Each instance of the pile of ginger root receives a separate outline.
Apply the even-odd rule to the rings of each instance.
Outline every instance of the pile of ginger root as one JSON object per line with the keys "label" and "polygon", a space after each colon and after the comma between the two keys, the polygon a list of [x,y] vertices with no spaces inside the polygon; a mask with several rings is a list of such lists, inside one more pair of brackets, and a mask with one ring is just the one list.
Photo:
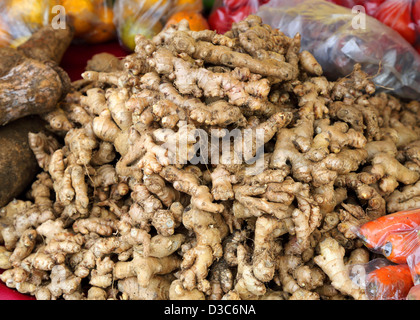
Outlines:
{"label": "pile of ginger root", "polygon": [[[30,145],[42,170],[26,195],[1,208],[1,243],[0,268],[5,269],[0,278],[9,287],[38,299],[139,300],[257,300],[298,300],[367,299],[364,287],[353,282],[349,275],[350,266],[368,263],[372,256],[357,235],[357,226],[386,214],[417,206],[420,201],[420,102],[404,102],[386,93],[377,93],[374,83],[357,65],[348,77],[329,82],[323,75],[322,68],[309,52],[301,50],[299,33],[293,39],[263,23],[259,17],[251,15],[222,36],[210,30],[190,31],[186,20],[167,28],[150,40],[140,35],[136,36],[136,51],[122,60],[120,67],[86,71],[57,109],[45,115],[50,134],[29,134]],[[212,140],[203,138],[203,132],[219,141],[233,129],[255,133],[238,145],[230,141],[227,154]],[[206,149],[222,155],[220,161],[205,163],[193,160],[204,156]],[[262,160],[263,170],[257,170],[256,161],[231,161],[241,148],[248,151],[243,158]]]}

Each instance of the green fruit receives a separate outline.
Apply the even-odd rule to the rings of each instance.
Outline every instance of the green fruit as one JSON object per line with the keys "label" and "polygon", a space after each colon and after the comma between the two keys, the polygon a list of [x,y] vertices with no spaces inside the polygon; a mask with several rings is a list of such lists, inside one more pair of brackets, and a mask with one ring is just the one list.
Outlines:
{"label": "green fruit", "polygon": [[214,5],[215,0],[202,0],[203,2],[203,7],[206,12],[210,12]]}
{"label": "green fruit", "polygon": [[160,32],[163,28],[162,24],[158,21],[154,21],[150,19],[139,18],[138,20],[134,20],[130,18],[124,21],[120,28],[119,33],[121,43],[130,51],[134,51],[135,47],[135,37],[137,34],[141,34],[150,39]]}

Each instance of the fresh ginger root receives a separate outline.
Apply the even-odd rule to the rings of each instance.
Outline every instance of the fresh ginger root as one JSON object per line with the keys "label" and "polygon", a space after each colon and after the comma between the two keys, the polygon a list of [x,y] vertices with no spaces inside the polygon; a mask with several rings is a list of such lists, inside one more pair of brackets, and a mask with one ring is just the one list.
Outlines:
{"label": "fresh ginger root", "polygon": [[337,241],[331,238],[325,238],[320,244],[320,255],[314,257],[314,262],[321,267],[321,268],[328,276],[331,280],[331,284],[338,290],[343,293],[352,297],[357,300],[367,300],[366,294],[363,289],[357,286],[350,278],[348,274],[348,271],[344,263],[344,256],[345,250]]}

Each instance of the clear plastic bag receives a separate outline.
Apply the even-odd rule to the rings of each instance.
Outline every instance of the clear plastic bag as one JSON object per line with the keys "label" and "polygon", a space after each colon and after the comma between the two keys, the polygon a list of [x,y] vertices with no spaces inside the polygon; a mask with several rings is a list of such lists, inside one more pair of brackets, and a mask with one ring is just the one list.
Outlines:
{"label": "clear plastic bag", "polygon": [[372,271],[367,273],[366,278],[366,294],[370,300],[405,300],[408,294],[413,285],[410,269],[407,264],[398,264],[396,265],[388,265],[377,268]]}
{"label": "clear plastic bag", "polygon": [[50,0],[4,0],[0,2],[0,46],[6,46],[10,45],[16,47],[25,41],[37,30],[51,21],[51,5]]}
{"label": "clear plastic bag", "polygon": [[402,264],[406,264],[410,256],[414,254],[416,250],[420,249],[420,236],[419,238],[420,226],[412,230],[391,233],[386,236],[384,240],[384,244],[382,245],[381,250],[382,254],[389,260],[395,263]]}
{"label": "clear plastic bag", "polygon": [[200,20],[205,24],[206,29],[208,25],[204,18],[202,19],[201,13],[203,6],[201,1],[191,0],[117,0],[114,5],[114,11],[115,17],[114,21],[117,28],[117,33],[120,42],[127,50],[134,51],[135,46],[134,39],[136,34],[142,34],[148,38],[152,37],[161,31],[169,20],[173,21],[174,15],[180,13],[175,19],[179,19],[183,17],[192,23],[193,19]]}
{"label": "clear plastic bag", "polygon": [[[354,232],[364,242],[365,246],[374,252],[383,254],[386,250],[388,255],[394,257],[396,253],[398,255],[394,258],[397,258],[410,249],[414,248],[417,244],[416,232],[420,231],[420,208],[401,211],[385,215],[376,219],[365,223],[359,226],[355,227]],[[406,240],[411,239],[410,244],[405,247],[404,250],[399,250],[399,254],[393,251],[392,244],[397,245],[397,241],[401,239]],[[399,243],[406,243],[403,241],[399,241]],[[409,254],[405,253],[405,257]],[[390,244],[386,245],[388,241]]]}
{"label": "clear plastic bag", "polygon": [[58,0],[65,9],[66,16],[72,21],[75,28],[75,42],[96,43],[101,43],[109,41],[116,38],[116,29],[114,24],[113,1],[111,0]]}
{"label": "clear plastic bag", "polygon": [[290,37],[300,32],[302,38],[302,49],[310,51],[322,66],[324,70],[324,74],[332,80],[349,75],[352,71],[355,64],[360,63],[363,70],[371,76],[379,91],[389,92],[404,98],[415,100],[420,100],[420,56],[416,51],[399,33],[370,16],[352,12],[352,10],[323,0],[272,0],[259,8],[256,14],[260,16],[266,24],[278,29]]}
{"label": "clear plastic bag", "polygon": [[349,277],[356,285],[365,289],[368,300],[403,300],[407,298],[408,293],[413,286],[413,282],[410,269],[407,264],[395,264],[384,258],[376,258],[365,264],[362,264],[349,266]]}
{"label": "clear plastic bag", "polygon": [[410,290],[407,296],[406,300],[420,300],[420,284],[413,286]]}
{"label": "clear plastic bag", "polygon": [[0,46],[5,46],[9,45],[16,47],[25,41],[38,29],[54,22],[57,15],[60,15],[61,22],[71,21],[75,29],[75,42],[99,43],[107,41],[115,38],[116,34],[113,19],[112,0],[3,0],[0,4]]}
{"label": "clear plastic bag", "polygon": [[352,8],[357,5],[362,5],[365,7],[366,11],[367,14],[371,15],[375,14],[375,13],[377,9],[385,0],[326,0],[328,1],[348,8]]}
{"label": "clear plastic bag", "polygon": [[416,248],[416,249],[412,254],[408,256],[407,261],[407,263],[410,268],[413,280],[415,285],[420,285],[420,248]]}
{"label": "clear plastic bag", "polygon": [[358,270],[349,276],[353,279],[360,278],[360,269],[362,268],[364,276],[364,284],[367,295],[370,300],[401,300],[408,299],[415,300],[419,297],[420,289],[416,289],[409,293],[414,285],[420,285],[420,209],[412,209],[389,214],[363,224],[354,231],[363,241],[370,251],[377,254],[382,254],[383,258],[378,258],[371,261],[367,264],[349,270]]}
{"label": "clear plastic bag", "polygon": [[328,1],[350,8],[354,7],[356,5],[362,5],[365,9],[367,14],[373,16],[380,21],[400,33],[409,43],[414,44],[418,35],[418,29],[415,22],[418,9],[417,1],[407,0],[328,0]]}

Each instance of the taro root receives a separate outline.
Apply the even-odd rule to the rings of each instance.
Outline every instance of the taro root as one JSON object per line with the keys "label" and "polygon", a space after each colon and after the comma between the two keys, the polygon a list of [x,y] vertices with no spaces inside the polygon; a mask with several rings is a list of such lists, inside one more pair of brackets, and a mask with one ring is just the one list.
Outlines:
{"label": "taro root", "polygon": [[0,128],[0,181],[2,181],[0,189],[0,207],[4,206],[15,197],[19,196],[33,180],[39,169],[36,159],[29,145],[28,136],[28,132],[39,132],[44,128],[45,124],[40,118],[35,116],[19,119],[10,124]]}
{"label": "taro root", "polygon": [[39,114],[51,111],[56,107],[58,102],[67,94],[70,88],[70,80],[65,71],[61,69],[58,65],[73,36],[73,31],[71,27],[64,29],[53,29],[50,25],[40,29],[26,42],[16,49],[8,48],[0,48],[0,55],[2,58],[0,64],[0,125],[4,125],[14,120],[30,115]]}

